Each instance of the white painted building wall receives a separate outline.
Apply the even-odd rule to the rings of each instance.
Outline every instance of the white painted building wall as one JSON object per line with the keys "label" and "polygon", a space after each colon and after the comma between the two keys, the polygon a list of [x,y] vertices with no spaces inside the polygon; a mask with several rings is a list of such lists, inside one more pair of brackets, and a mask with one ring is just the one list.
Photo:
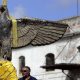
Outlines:
{"label": "white painted building wall", "polygon": [[[46,61],[45,55],[49,53],[57,53],[56,50],[56,49],[55,45],[51,44],[52,45],[41,46],[33,47],[29,48],[31,47],[28,48],[28,47],[16,50],[13,50],[13,56],[12,54],[13,58],[12,56],[12,61],[17,70],[18,76],[19,74],[19,57],[21,56],[25,56],[25,64],[31,67],[31,74],[38,77],[39,76],[43,78],[45,77],[41,75],[44,74],[46,74],[44,69],[40,68],[40,66],[45,65],[45,59]],[[51,71],[51,73],[52,73],[52,72]]]}

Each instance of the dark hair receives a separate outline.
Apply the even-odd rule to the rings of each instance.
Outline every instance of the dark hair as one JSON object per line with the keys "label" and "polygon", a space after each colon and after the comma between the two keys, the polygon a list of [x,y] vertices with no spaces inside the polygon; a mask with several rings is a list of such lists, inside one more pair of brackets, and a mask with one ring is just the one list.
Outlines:
{"label": "dark hair", "polygon": [[21,68],[22,71],[22,68],[28,68],[30,72],[31,70],[29,66],[25,66]]}

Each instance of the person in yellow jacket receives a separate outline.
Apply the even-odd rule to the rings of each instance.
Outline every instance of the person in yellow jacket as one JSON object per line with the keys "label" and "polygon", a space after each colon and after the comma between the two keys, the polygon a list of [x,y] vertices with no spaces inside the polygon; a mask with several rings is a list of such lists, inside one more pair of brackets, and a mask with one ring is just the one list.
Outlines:
{"label": "person in yellow jacket", "polygon": [[0,80],[18,80],[18,78],[16,74],[16,70],[12,63],[10,62],[12,61],[4,60],[0,60]]}

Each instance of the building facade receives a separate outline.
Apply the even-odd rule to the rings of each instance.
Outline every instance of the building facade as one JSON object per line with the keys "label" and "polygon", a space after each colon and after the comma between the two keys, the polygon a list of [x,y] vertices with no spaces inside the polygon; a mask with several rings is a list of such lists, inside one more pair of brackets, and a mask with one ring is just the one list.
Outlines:
{"label": "building facade", "polygon": [[[38,80],[55,80],[53,79],[58,80],[70,80],[72,79],[67,79],[67,77],[64,73],[63,74],[61,70],[50,70],[42,69],[41,66],[45,65],[49,65],[57,63],[80,63],[79,57],[80,57],[79,49],[78,48],[80,45],[80,40],[79,36],[75,36],[69,37],[66,36],[66,38],[62,38],[62,39],[52,44],[43,46],[38,46],[34,47],[32,46],[28,46],[21,48],[13,50],[12,59],[13,65],[16,67],[18,76],[21,77],[21,75],[20,70],[22,66],[27,65],[25,66],[30,66],[31,70],[31,75],[35,76]],[[65,35],[69,34],[67,35],[72,34],[78,32],[80,32],[80,17],[78,16],[76,17],[74,17],[58,21],[59,22],[63,23],[67,23],[69,26],[65,34]],[[69,71],[65,71],[66,75],[68,72]],[[79,80],[79,78],[75,79],[78,80]],[[55,57],[55,62],[54,60]]]}

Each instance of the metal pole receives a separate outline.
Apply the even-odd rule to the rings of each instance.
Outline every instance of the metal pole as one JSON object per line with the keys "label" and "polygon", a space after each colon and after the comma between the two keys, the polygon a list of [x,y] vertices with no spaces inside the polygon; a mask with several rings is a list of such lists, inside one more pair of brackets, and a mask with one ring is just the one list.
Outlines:
{"label": "metal pole", "polygon": [[78,12],[79,8],[78,2],[80,1],[77,0],[77,17],[79,14],[79,10]]}

